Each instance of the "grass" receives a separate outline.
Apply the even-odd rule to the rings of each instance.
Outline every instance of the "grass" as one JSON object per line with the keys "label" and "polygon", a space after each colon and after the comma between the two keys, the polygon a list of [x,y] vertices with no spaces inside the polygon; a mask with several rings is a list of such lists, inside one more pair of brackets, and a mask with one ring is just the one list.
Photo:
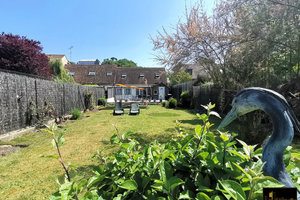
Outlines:
{"label": "grass", "polygon": [[[116,124],[121,134],[130,130],[136,134],[132,135],[145,144],[156,139],[162,142],[169,140],[171,134],[175,133],[175,120],[196,120],[195,116],[187,111],[162,108],[161,106],[149,106],[149,109],[142,109],[140,115],[133,116],[129,115],[115,116],[112,115],[112,110],[106,109],[99,112],[91,112],[84,114],[91,116],[78,121],[73,121],[63,127],[68,131],[65,134],[65,142],[61,149],[62,155],[66,164],[70,162],[76,166],[80,166],[80,170],[84,173],[88,173],[96,163],[90,159],[97,150],[105,146],[107,155],[113,151],[110,145],[110,138],[115,132],[115,127],[111,124]],[[26,134],[21,137],[9,142],[11,144],[17,144],[30,145],[26,148],[23,148],[16,152],[7,156],[0,158],[0,195],[1,199],[11,200],[38,199],[48,199],[49,195],[56,191],[58,188],[56,181],[57,176],[64,173],[58,161],[46,156],[57,154],[51,143],[51,136],[45,133],[38,132]],[[192,124],[186,123],[182,125],[189,131],[193,128]]]}
{"label": "grass", "polygon": [[[95,152],[105,146],[105,153],[108,154],[114,150],[112,145],[110,145],[110,137],[116,132],[113,124],[117,124],[118,129],[120,133],[132,131],[135,138],[140,142],[145,144],[155,140],[162,142],[168,141],[171,135],[176,133],[175,126],[175,121],[179,120],[187,132],[193,132],[194,126],[200,122],[194,114],[186,110],[175,109],[167,109],[160,106],[148,106],[148,109],[141,109],[141,114],[132,116],[127,114],[119,116],[112,116],[112,108],[106,108],[98,112],[91,112],[84,114],[91,117],[80,120],[72,121],[62,127],[66,129],[65,138],[65,142],[61,149],[62,155],[65,163],[71,163],[78,167],[83,176],[88,175],[92,169],[97,163],[91,159]],[[62,175],[64,172],[57,160],[46,157],[57,153],[51,144],[51,135],[40,132],[32,133],[26,134],[9,142],[0,142],[0,144],[15,144],[29,145],[25,148],[22,148],[14,153],[4,157],[0,157],[0,199],[14,200],[39,199],[48,199],[49,195],[58,190],[58,185],[55,181],[58,175]],[[293,151],[298,153],[300,150],[299,144]],[[219,120],[213,119],[214,123],[218,124]]]}

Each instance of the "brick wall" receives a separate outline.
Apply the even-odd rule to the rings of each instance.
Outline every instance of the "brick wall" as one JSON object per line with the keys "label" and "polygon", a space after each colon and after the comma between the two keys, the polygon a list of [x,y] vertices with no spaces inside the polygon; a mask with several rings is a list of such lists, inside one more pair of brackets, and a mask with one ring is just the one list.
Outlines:
{"label": "brick wall", "polygon": [[28,76],[20,74],[11,73],[0,71],[0,134],[26,127],[27,126],[26,122],[29,103],[34,102],[37,108],[46,105],[53,105],[54,109],[54,115],[57,116],[68,114],[75,108],[82,110],[84,109],[84,96],[88,89],[94,92],[95,103],[98,98],[105,97],[104,87],[90,87],[61,83],[56,83],[50,80],[42,79],[32,76]]}

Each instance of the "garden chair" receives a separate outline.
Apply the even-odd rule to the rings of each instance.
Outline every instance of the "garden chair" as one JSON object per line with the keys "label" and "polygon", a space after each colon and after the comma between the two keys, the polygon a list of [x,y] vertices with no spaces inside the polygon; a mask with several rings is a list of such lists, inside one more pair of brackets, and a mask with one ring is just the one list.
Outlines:
{"label": "garden chair", "polygon": [[115,107],[114,108],[113,115],[119,115],[124,114],[124,108],[123,110],[122,102],[115,102]]}
{"label": "garden chair", "polygon": [[140,112],[139,105],[135,103],[132,103],[131,106],[129,115],[130,113],[130,115],[135,114],[139,114]]}

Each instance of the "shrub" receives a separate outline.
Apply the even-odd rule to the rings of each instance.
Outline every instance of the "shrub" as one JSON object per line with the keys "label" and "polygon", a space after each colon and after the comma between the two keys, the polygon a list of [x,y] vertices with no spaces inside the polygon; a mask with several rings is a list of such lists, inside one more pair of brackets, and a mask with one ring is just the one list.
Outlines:
{"label": "shrub", "polygon": [[171,98],[168,103],[168,108],[176,108],[177,106],[177,100],[173,98]]}
{"label": "shrub", "polygon": [[61,60],[57,59],[50,61],[50,67],[53,73],[54,77],[54,81],[60,83],[75,83],[73,77],[69,75],[68,74],[67,70],[64,67]]}
{"label": "shrub", "polygon": [[[58,192],[54,193],[51,199],[59,199],[63,197],[70,199],[74,198],[82,193],[84,199],[168,199],[172,200],[179,199],[237,199],[241,200],[252,199],[262,199],[262,193],[263,187],[278,187],[283,186],[275,179],[264,175],[262,169],[264,164],[261,159],[261,155],[262,147],[255,150],[255,146],[248,145],[243,141],[234,139],[236,135],[225,132],[219,132],[211,130],[212,124],[209,123],[209,118],[212,114],[218,116],[217,112],[210,111],[214,106],[209,103],[207,114],[196,115],[203,125],[195,125],[195,134],[187,134],[178,121],[176,124],[177,136],[170,139],[167,143],[161,144],[156,141],[150,143],[143,147],[135,140],[130,138],[131,132],[125,133],[121,136],[116,128],[117,133],[112,136],[110,140],[112,144],[119,146],[119,150],[115,153],[107,157],[103,157],[101,153],[103,149],[98,151],[96,156],[102,164],[93,169],[94,175],[87,180],[74,178],[81,181],[76,182],[62,181],[61,186]],[[293,164],[287,156],[285,162]],[[82,172],[77,174],[81,176]]]}
{"label": "shrub", "polygon": [[73,120],[78,120],[82,118],[82,114],[80,110],[76,108],[72,110],[71,115],[72,115],[71,118]]}
{"label": "shrub", "polygon": [[167,107],[167,102],[165,101],[163,102],[162,103],[162,107]]}
{"label": "shrub", "polygon": [[98,105],[101,105],[106,106],[107,102],[106,98],[99,98],[98,101]]}
{"label": "shrub", "polygon": [[189,108],[191,105],[192,97],[192,93],[189,91],[185,91],[183,92],[182,92],[180,96],[180,100],[181,106],[185,108]]}
{"label": "shrub", "polygon": [[2,33],[0,35],[0,68],[8,70],[16,71],[35,75],[42,76],[49,78],[53,75],[50,69],[49,60],[46,54],[42,53],[42,47],[39,41],[35,41],[22,36]]}

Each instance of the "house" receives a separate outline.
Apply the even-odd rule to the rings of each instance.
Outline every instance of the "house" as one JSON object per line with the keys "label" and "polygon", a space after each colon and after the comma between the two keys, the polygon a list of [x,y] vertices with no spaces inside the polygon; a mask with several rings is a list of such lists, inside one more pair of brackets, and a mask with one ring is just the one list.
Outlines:
{"label": "house", "polygon": [[97,59],[93,60],[80,60],[76,63],[79,65],[99,65],[102,63]]}
{"label": "house", "polygon": [[64,66],[69,63],[69,62],[66,56],[62,54],[46,54],[50,60],[50,61],[52,60],[56,60],[58,59],[59,61],[60,59],[63,65]]}
{"label": "house", "polygon": [[144,68],[140,67],[136,68],[131,68],[119,67],[116,65],[72,65],[70,64],[64,67],[69,71],[68,73],[73,76],[75,82],[82,84],[92,84],[94,85],[105,86],[106,96],[108,98],[116,97],[118,99],[123,99],[140,100],[141,98],[154,99],[158,100],[159,99],[164,100],[166,95],[168,93],[167,80],[165,68]]}
{"label": "house", "polygon": [[209,78],[209,75],[207,71],[204,67],[199,64],[179,64],[172,68],[173,71],[184,71],[188,73],[192,76],[192,80],[196,80],[198,77],[205,78]]}

